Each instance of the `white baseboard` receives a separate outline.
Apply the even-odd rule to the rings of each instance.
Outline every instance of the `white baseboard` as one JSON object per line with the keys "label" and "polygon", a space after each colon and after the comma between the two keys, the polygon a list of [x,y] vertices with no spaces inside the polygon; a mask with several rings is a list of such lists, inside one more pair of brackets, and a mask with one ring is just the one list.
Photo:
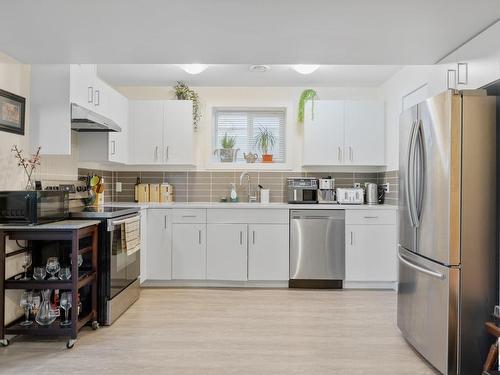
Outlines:
{"label": "white baseboard", "polygon": [[379,281],[375,282],[371,281],[344,281],[343,285],[344,289],[386,289],[393,290],[397,291],[398,285],[398,281]]}
{"label": "white baseboard", "polygon": [[180,287],[223,288],[288,288],[288,280],[284,281],[227,281],[205,280],[146,280],[140,285],[144,288],[151,287],[151,288],[158,287]]}

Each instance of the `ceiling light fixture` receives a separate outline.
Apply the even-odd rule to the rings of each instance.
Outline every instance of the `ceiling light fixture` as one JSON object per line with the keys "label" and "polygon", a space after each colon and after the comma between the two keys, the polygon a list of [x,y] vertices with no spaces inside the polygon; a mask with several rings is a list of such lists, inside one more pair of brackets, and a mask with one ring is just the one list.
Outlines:
{"label": "ceiling light fixture", "polygon": [[179,66],[186,72],[193,75],[202,73],[202,72],[206,70],[208,66],[203,64],[184,64]]}
{"label": "ceiling light fixture", "polygon": [[305,64],[300,64],[296,65],[293,65],[293,69],[297,72],[305,75],[310,74],[317,70],[320,66],[321,65]]}
{"label": "ceiling light fixture", "polygon": [[268,71],[270,68],[270,66],[266,65],[251,65],[249,68],[250,71],[255,72],[260,72],[262,73]]}

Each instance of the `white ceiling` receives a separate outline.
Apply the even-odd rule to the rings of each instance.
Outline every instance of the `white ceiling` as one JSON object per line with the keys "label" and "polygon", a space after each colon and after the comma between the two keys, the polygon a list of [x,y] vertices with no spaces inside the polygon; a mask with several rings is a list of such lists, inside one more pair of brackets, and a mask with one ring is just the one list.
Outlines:
{"label": "white ceiling", "polygon": [[99,76],[113,86],[174,86],[177,80],[185,81],[190,86],[294,86],[302,87],[306,86],[341,87],[374,87],[378,86],[399,70],[399,66],[363,66],[341,65],[335,66],[331,65],[323,66],[311,74],[303,75],[294,71],[290,65],[271,65],[269,70],[265,72],[254,72],[249,70],[249,65],[209,65],[205,71],[196,75],[188,74],[177,65],[153,64],[124,64],[98,65]]}
{"label": "white ceiling", "polygon": [[497,0],[285,0],[84,0],[2,0],[0,11],[0,50],[25,63],[149,63],[266,64],[313,63],[320,64],[381,64],[398,65],[434,63],[467,40],[500,18],[500,7]]}

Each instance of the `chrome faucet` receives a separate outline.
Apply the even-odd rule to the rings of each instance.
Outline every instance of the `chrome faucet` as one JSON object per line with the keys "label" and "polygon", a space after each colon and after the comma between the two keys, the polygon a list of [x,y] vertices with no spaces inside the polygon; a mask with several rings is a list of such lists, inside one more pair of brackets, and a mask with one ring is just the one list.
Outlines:
{"label": "chrome faucet", "polygon": [[248,173],[246,172],[242,172],[240,176],[240,185],[241,187],[243,185],[243,181],[245,176],[247,177],[247,184],[248,198],[248,202],[250,203],[257,202],[257,198],[256,195],[251,195],[251,179]]}

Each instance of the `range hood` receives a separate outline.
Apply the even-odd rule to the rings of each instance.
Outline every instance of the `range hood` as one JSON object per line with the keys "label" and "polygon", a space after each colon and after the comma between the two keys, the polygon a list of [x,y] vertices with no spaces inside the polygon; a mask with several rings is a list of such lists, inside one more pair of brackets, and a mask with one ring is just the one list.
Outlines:
{"label": "range hood", "polygon": [[121,132],[122,129],[114,121],[99,114],[74,103],[71,103],[71,129],[78,132]]}

